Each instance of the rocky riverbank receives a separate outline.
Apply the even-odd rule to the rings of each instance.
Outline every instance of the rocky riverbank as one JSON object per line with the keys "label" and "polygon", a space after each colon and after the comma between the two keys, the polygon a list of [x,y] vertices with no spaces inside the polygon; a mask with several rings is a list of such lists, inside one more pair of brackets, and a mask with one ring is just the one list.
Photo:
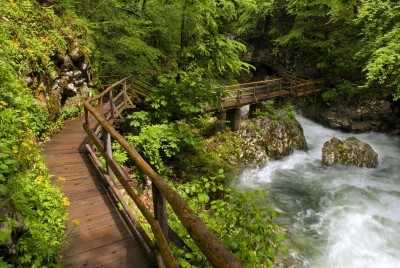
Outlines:
{"label": "rocky riverbank", "polygon": [[295,119],[294,114],[290,114],[282,107],[273,110],[274,116],[261,115],[257,118],[243,120],[239,130],[234,132],[228,131],[222,132],[212,136],[206,140],[205,144],[206,151],[210,151],[217,152],[222,161],[233,171],[239,172],[250,167],[261,167],[266,165],[269,159],[280,159],[290,154],[296,150],[307,150],[307,143],[303,133],[303,130],[299,122]]}
{"label": "rocky riverbank", "polygon": [[359,133],[371,131],[382,132],[393,135],[400,134],[400,103],[393,101],[391,96],[383,97],[376,99],[369,99],[357,101],[356,100],[335,102],[323,102],[322,98],[319,97],[297,100],[297,106],[302,114],[306,117],[312,119],[317,122],[328,127],[341,130],[347,132]]}

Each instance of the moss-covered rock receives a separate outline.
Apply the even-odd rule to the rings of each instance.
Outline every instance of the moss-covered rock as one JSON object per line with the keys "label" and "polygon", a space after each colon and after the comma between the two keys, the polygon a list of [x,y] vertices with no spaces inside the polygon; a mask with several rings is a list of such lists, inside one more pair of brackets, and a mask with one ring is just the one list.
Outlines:
{"label": "moss-covered rock", "polygon": [[353,165],[361,167],[376,168],[378,164],[378,154],[374,151],[370,145],[353,137],[347,139],[343,141],[335,137],[325,143],[322,150],[322,164],[325,165],[330,166],[336,163],[347,165]]}
{"label": "moss-covered rock", "polygon": [[[244,123],[239,131],[239,136],[245,140],[247,144],[253,144],[263,149],[269,158],[276,159],[280,159],[291,154],[295,150],[307,150],[307,143],[303,133],[303,130],[300,124],[297,120],[293,119],[290,124],[284,123],[277,120],[273,120],[266,118],[259,118],[255,119],[252,119]],[[255,148],[245,148],[251,150]]]}
{"label": "moss-covered rock", "polygon": [[256,119],[244,120],[241,125],[240,130],[233,132],[228,131],[224,132],[219,132],[205,141],[205,150],[216,155],[219,160],[230,170],[237,172],[250,167],[258,167],[266,165],[269,158],[274,159],[279,159],[291,154],[295,150],[307,150],[307,145],[301,125],[297,120],[293,119],[290,124],[271,119],[261,117]]}

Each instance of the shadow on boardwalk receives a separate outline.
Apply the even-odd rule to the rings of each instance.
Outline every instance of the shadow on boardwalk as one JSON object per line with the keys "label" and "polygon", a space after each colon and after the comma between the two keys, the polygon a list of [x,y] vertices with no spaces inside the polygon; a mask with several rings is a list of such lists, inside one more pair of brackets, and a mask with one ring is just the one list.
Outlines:
{"label": "shadow on boardwalk", "polygon": [[[150,258],[144,251],[124,223],[119,213],[111,201],[96,172],[87,154],[78,151],[86,135],[82,127],[83,119],[73,119],[65,122],[64,128],[56,133],[51,140],[45,143],[42,147],[47,167],[54,176],[53,183],[62,184],[64,195],[69,198],[70,204],[68,211],[70,220],[67,224],[68,243],[63,248],[62,254],[64,261],[62,267],[153,267]],[[80,225],[74,227],[73,220],[78,220]],[[59,177],[64,177],[65,181],[58,181]]]}

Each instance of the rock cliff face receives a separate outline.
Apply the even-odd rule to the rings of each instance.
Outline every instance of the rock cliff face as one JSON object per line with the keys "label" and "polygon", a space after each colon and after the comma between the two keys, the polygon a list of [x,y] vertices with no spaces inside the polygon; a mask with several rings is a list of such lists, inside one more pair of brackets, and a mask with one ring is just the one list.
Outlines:
{"label": "rock cliff face", "polygon": [[304,116],[315,120],[332,128],[339,129],[344,131],[357,133],[371,131],[384,132],[390,134],[400,134],[400,108],[398,104],[390,100],[390,96],[389,98],[374,100],[351,101],[339,103],[324,104],[321,100],[317,103],[304,101],[300,104],[300,108]]}
{"label": "rock cliff face", "polygon": [[376,168],[378,164],[378,154],[374,151],[370,145],[357,139],[357,138],[352,137],[343,141],[339,139],[333,138],[325,143],[322,150],[322,164],[325,165],[330,166],[336,163],[347,165],[353,165],[361,167]]}
{"label": "rock cliff face", "polygon": [[69,47],[66,53],[58,53],[52,58],[54,65],[54,72],[51,79],[42,77],[35,72],[32,72],[26,79],[27,86],[36,90],[36,99],[45,104],[49,112],[50,116],[49,120],[54,121],[61,114],[63,105],[66,100],[79,94],[86,99],[90,94],[88,87],[90,81],[89,70],[89,60],[87,55],[85,55],[81,46],[76,39]]}

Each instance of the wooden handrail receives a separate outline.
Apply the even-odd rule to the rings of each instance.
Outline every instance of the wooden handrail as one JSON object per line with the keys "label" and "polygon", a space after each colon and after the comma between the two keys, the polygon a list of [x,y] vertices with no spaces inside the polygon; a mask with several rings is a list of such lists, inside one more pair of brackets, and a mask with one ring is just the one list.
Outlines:
{"label": "wooden handrail", "polygon": [[150,225],[163,260],[167,267],[178,267],[175,260],[168,245],[167,238],[160,225],[159,219],[151,213],[141,201],[129,184],[121,169],[112,157],[112,156],[95,132],[90,126],[90,115],[93,116],[97,126],[101,126],[103,133],[103,143],[106,141],[106,136],[109,135],[123,147],[136,165],[152,182],[174,211],[187,231],[199,248],[214,267],[230,268],[243,267],[241,263],[236,258],[211,231],[200,218],[196,215],[179,194],[168,185],[127,141],[117,132],[106,118],[104,114],[99,113],[91,104],[93,101],[100,100],[115,88],[131,78],[131,76],[123,79],[113,84],[96,97],[84,102],[85,114],[86,121],[84,125],[84,128],[90,139],[105,159],[108,166],[118,179],[144,216]]}
{"label": "wooden handrail", "polygon": [[238,87],[243,88],[244,86],[251,85],[265,84],[278,83],[282,82],[283,79],[281,78],[277,78],[275,79],[263,80],[261,81],[251,82],[239,84],[229,85],[223,87],[223,88]]}

